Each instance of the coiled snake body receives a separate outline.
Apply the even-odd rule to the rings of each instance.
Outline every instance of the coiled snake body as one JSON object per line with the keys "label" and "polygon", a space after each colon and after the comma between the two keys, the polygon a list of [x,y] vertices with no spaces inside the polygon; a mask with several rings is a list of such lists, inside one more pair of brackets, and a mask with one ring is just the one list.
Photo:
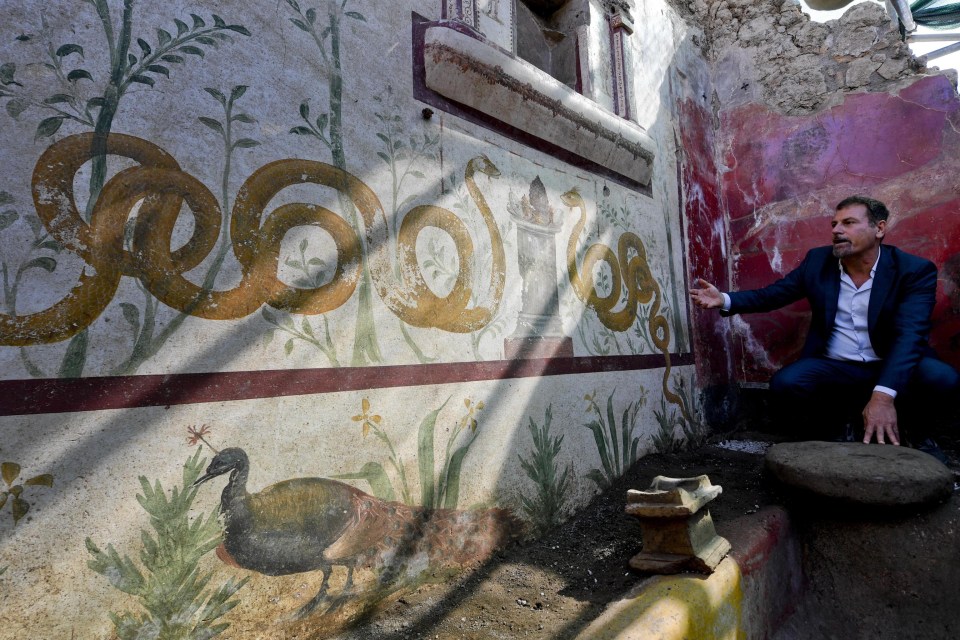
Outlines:
{"label": "coiled snake body", "polygon": [[[363,249],[357,232],[341,217],[321,205],[298,203],[284,204],[265,215],[269,201],[287,186],[309,183],[330,187],[347,195],[362,217],[370,271],[376,291],[391,311],[410,325],[463,333],[479,330],[494,317],[503,296],[505,261],[502,241],[495,220],[473,177],[479,171],[493,178],[500,174],[484,155],[468,161],[464,181],[485,222],[492,249],[493,265],[485,295],[488,306],[469,307],[473,274],[473,244],[464,222],[447,209],[430,205],[416,206],[401,220],[397,235],[397,269],[392,262],[386,213],[374,192],[355,176],[332,165],[312,160],[286,159],[272,162],[255,171],[239,189],[230,220],[230,240],[241,271],[241,283],[229,290],[206,290],[183,276],[199,265],[216,245],[222,218],[219,202],[200,181],[183,171],[169,153],[149,142],[129,135],[111,134],[107,140],[107,153],[132,159],[140,165],[120,171],[104,185],[88,223],[79,215],[72,186],[76,172],[89,159],[93,133],[66,137],[50,146],[40,157],[33,173],[33,196],[38,215],[52,237],[87,263],[77,282],[66,296],[44,311],[21,316],[0,314],[0,345],[23,346],[64,341],[91,324],[111,302],[122,276],[137,277],[156,298],[172,308],[206,319],[223,320],[247,317],[263,304],[295,314],[321,314],[338,308],[352,296],[360,276]],[[338,252],[333,278],[317,288],[303,289],[285,284],[277,278],[282,240],[289,230],[302,225],[318,226],[330,234]],[[417,235],[427,227],[436,227],[452,236],[461,266],[451,291],[445,297],[434,294],[425,281],[415,256]],[[193,234],[182,247],[171,251],[174,229],[184,202],[194,214]],[[129,248],[124,248],[124,227],[136,204],[142,199]]]}
{"label": "coiled snake body", "polygon": [[[652,343],[664,355],[665,367],[662,384],[663,394],[668,401],[678,406],[684,418],[692,419],[682,397],[670,390],[668,383],[671,368],[670,351],[670,328],[667,318],[660,313],[663,295],[660,287],[650,269],[642,241],[635,233],[625,232],[618,238],[616,255],[608,245],[596,243],[588,247],[584,254],[582,268],[577,268],[577,243],[586,225],[586,204],[576,188],[563,193],[561,199],[568,207],[580,209],[580,216],[568,241],[566,255],[569,281],[578,298],[594,310],[603,325],[614,331],[621,332],[628,330],[636,320],[639,305],[650,303],[647,326]],[[594,282],[594,271],[598,262],[607,262],[611,272],[611,289],[606,296],[598,295]],[[615,311],[625,289],[627,296],[623,308]]]}

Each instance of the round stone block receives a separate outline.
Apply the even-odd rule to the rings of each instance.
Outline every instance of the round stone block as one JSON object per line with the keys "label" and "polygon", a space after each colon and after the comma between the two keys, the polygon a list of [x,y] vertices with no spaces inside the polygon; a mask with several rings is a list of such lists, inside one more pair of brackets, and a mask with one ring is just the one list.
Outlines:
{"label": "round stone block", "polygon": [[920,504],[942,499],[950,495],[954,482],[952,472],[930,455],[904,446],[854,443],[810,442],[776,444],[766,454],[766,467],[783,483],[827,497],[865,505],[900,506]]}

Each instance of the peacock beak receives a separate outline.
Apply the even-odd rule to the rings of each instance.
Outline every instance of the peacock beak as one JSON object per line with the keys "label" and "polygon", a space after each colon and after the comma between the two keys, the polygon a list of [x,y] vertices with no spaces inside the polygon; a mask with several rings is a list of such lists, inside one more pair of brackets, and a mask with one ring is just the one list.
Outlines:
{"label": "peacock beak", "polygon": [[205,474],[196,480],[191,486],[196,487],[220,474],[216,473],[213,473],[208,470]]}

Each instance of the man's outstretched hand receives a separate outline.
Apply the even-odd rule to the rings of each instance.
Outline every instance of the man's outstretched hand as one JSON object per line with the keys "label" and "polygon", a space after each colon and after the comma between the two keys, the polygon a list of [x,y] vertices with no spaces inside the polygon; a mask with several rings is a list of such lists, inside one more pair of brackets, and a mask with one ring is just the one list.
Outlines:
{"label": "man's outstretched hand", "polygon": [[888,442],[894,445],[900,445],[897,421],[897,414],[893,397],[879,391],[874,391],[862,414],[864,422],[864,443],[870,443],[875,436],[877,443],[882,444]]}
{"label": "man's outstretched hand", "polygon": [[704,309],[722,308],[724,300],[722,294],[715,286],[701,278],[697,278],[696,284],[701,288],[691,288],[690,295],[695,304]]}

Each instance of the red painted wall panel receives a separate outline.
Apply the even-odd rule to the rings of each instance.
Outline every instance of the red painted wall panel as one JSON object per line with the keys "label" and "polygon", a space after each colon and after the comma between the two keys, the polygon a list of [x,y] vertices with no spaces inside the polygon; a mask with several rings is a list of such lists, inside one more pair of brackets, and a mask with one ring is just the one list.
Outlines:
{"label": "red painted wall panel", "polygon": [[[683,196],[684,218],[687,224],[688,282],[693,283],[696,278],[703,278],[722,286],[728,286],[727,267],[729,256],[720,186],[717,179],[718,172],[714,156],[714,131],[711,115],[705,107],[691,100],[678,102],[677,112],[681,151],[681,181]],[[728,383],[733,380],[734,369],[731,357],[732,342],[723,320],[714,313],[706,313],[691,305],[691,317],[693,340],[699,378],[707,385]]]}
{"label": "red painted wall panel", "polygon": [[[897,92],[851,94],[839,105],[813,116],[785,116],[756,103],[721,112],[716,157],[722,159],[719,175],[719,201],[728,220],[732,288],[747,289],[766,285],[799,263],[807,249],[829,243],[834,204],[848,195],[859,193],[883,200],[893,213],[886,242],[933,260],[941,270],[932,341],[943,359],[960,366],[960,127],[960,100],[948,79],[942,76],[923,77]],[[741,382],[764,382],[775,369],[798,355],[806,329],[805,305],[798,305],[773,313],[745,317],[735,333],[740,345],[734,366],[734,378]],[[716,260],[716,253],[700,249],[702,260]],[[692,228],[696,217],[688,205],[687,214]]]}

